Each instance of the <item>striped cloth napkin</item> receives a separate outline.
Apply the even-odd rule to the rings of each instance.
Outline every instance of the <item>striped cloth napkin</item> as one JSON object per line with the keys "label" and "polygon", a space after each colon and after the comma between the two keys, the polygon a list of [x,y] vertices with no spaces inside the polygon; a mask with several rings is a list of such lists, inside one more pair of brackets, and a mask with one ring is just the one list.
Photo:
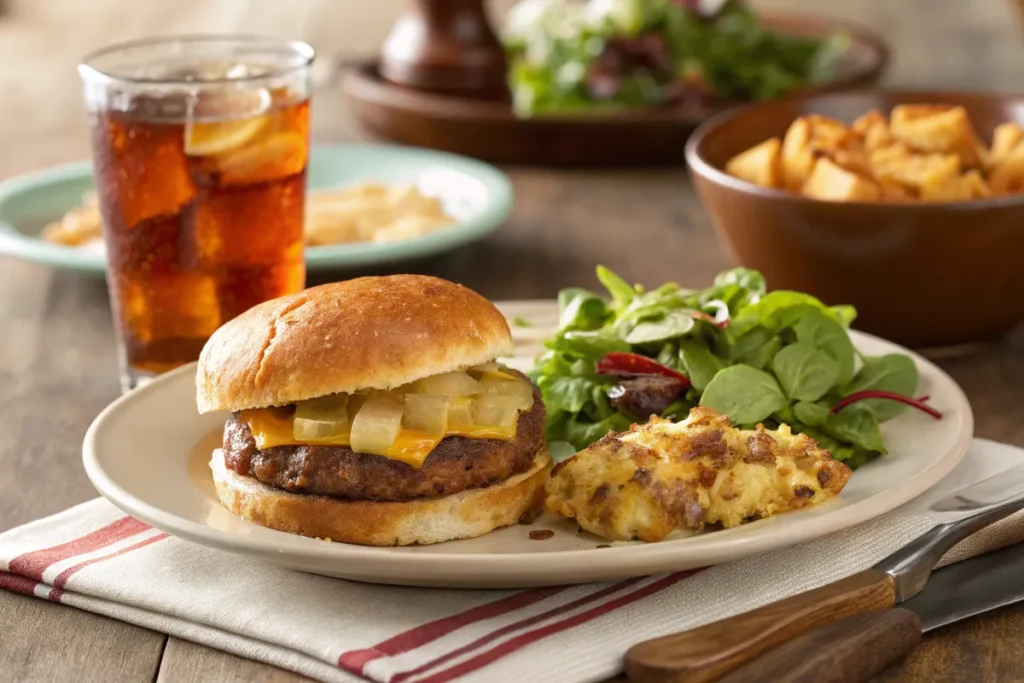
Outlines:
{"label": "striped cloth napkin", "polygon": [[[698,571],[628,579],[609,583],[512,591],[466,591],[394,587],[354,583],[284,569],[179,540],[127,516],[101,498],[0,535],[0,588],[70,605],[288,669],[324,681],[402,682],[559,680],[567,683],[601,680],[618,673],[624,651],[637,642],[714,621],[838,579],[869,566],[911,541],[936,523],[924,510],[934,498],[1020,463],[1024,450],[976,439],[962,464],[932,492],[878,520],[807,544]],[[1017,515],[969,538],[943,559],[948,563],[1024,540],[1024,517]]]}

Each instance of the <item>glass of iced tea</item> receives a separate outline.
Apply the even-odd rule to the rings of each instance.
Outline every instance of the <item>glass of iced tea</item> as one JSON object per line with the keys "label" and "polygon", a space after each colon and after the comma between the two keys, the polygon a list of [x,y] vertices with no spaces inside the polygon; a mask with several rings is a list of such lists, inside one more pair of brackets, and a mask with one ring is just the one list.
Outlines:
{"label": "glass of iced tea", "polygon": [[155,375],[197,359],[206,339],[223,323],[256,304],[304,288],[303,221],[307,161],[311,47],[302,43],[250,37],[193,36],[144,40],[112,46],[87,56],[79,67],[91,127],[94,167],[108,257],[107,273],[122,370],[122,386],[126,391]]}

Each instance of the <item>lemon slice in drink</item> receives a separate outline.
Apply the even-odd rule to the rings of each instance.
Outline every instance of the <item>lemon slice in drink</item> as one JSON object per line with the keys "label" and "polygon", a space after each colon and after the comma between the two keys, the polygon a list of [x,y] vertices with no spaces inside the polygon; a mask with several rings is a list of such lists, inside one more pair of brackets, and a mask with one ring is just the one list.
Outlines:
{"label": "lemon slice in drink", "polygon": [[257,136],[267,124],[268,116],[261,115],[247,118],[215,122],[191,122],[186,125],[184,148],[187,156],[207,156],[219,154],[241,147]]}

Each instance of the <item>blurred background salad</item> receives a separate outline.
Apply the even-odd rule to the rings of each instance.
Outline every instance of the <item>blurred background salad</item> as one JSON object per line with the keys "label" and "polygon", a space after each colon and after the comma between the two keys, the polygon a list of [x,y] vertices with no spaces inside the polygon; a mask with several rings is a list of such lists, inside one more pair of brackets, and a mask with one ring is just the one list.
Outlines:
{"label": "blurred background salad", "polygon": [[511,9],[504,38],[510,61],[509,83],[516,113],[525,116],[642,106],[681,106],[713,100],[758,100],[779,98],[792,90],[830,79],[849,41],[842,33],[825,40],[783,34],[765,27],[744,3],[734,0],[523,0]]}

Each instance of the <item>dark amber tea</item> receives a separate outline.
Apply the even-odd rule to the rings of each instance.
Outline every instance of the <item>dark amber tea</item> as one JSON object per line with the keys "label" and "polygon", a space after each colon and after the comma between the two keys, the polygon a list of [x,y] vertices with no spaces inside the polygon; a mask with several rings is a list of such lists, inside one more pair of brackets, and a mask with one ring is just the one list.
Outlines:
{"label": "dark amber tea", "polygon": [[[135,386],[139,380],[196,360],[204,343],[217,327],[254,305],[304,288],[303,219],[308,151],[308,67],[310,55],[289,44],[284,46],[257,40],[190,39],[180,45],[201,49],[196,57],[167,56],[165,69],[151,55],[139,56],[137,68],[129,55],[118,68],[125,73],[91,85],[89,78],[103,70],[96,66],[83,65],[92,132],[94,166],[108,256],[108,279],[123,363],[125,389]],[[137,44],[128,50],[154,49],[163,42]],[[228,52],[214,59],[209,49],[223,46]],[[274,60],[292,54],[282,67]]]}

